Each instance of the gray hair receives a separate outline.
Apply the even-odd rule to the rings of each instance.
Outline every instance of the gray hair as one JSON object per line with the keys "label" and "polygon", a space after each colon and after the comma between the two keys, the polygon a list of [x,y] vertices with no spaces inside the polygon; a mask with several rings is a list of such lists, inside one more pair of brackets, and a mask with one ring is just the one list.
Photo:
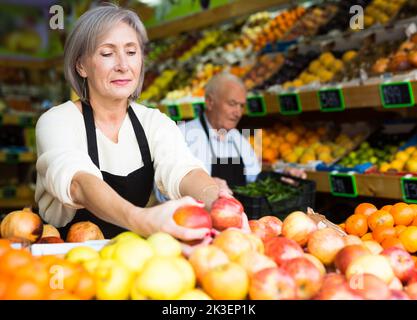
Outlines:
{"label": "gray hair", "polygon": [[225,72],[221,72],[212,77],[208,82],[205,87],[205,98],[207,99],[208,96],[216,96],[217,92],[224,86],[222,86],[224,82],[229,81],[233,82],[239,85],[246,90],[245,86],[242,80],[238,77],[232,74]]}
{"label": "gray hair", "polygon": [[128,99],[136,100],[140,95],[144,79],[145,70],[144,66],[145,46],[148,40],[147,34],[144,26],[136,13],[130,10],[122,8],[112,4],[105,4],[107,5],[97,7],[87,11],[78,19],[73,29],[67,38],[64,49],[64,68],[65,76],[80,99],[84,101],[88,100],[87,88],[85,88],[85,79],[81,77],[77,70],[77,64],[83,57],[92,55],[97,48],[99,39],[111,29],[115,25],[120,22],[124,22],[136,31],[142,55],[142,63],[140,76],[138,86]]}

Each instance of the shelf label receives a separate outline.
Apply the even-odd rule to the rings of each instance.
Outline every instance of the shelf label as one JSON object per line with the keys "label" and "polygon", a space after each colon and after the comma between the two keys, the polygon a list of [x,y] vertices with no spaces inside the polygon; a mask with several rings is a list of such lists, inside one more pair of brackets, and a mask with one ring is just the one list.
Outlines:
{"label": "shelf label", "polygon": [[323,89],[318,91],[317,93],[319,101],[320,106],[320,110],[324,112],[343,111],[345,108],[345,102],[343,93],[342,89],[338,88],[330,88],[326,89]]}
{"label": "shelf label", "polygon": [[293,115],[301,113],[302,111],[299,95],[298,93],[285,93],[283,94],[279,94],[278,98],[279,100],[280,106],[280,110],[281,114],[286,115]]}
{"label": "shelf label", "polygon": [[402,177],[401,180],[401,187],[403,199],[407,202],[413,203],[417,203],[417,178],[415,177]]}
{"label": "shelf label", "polygon": [[403,82],[393,82],[383,83],[379,85],[381,101],[384,108],[391,108],[410,107],[414,106],[415,101],[410,81],[405,81]]}
{"label": "shelf label", "polygon": [[198,118],[204,111],[206,107],[204,102],[194,102],[196,103],[192,103],[192,106],[194,114],[194,118]]}
{"label": "shelf label", "polygon": [[263,96],[259,95],[255,96],[252,96],[247,98],[247,105],[246,103],[247,109],[247,115],[252,117],[261,116],[265,116],[267,112],[266,110],[266,106],[265,101]]}
{"label": "shelf label", "polygon": [[167,110],[168,114],[172,120],[176,121],[181,120],[181,117],[180,108],[178,104],[173,104],[175,105],[169,105],[167,106]]}
{"label": "shelf label", "polygon": [[358,196],[356,180],[355,176],[353,174],[341,173],[330,173],[329,177],[330,181],[330,186],[332,195],[343,197],[356,197]]}

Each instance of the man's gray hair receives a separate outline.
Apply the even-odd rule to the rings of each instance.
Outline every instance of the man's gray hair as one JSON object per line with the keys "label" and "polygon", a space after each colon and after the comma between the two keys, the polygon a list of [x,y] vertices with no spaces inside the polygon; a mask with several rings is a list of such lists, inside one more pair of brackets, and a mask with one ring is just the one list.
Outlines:
{"label": "man's gray hair", "polygon": [[226,81],[231,81],[238,84],[243,88],[246,90],[245,86],[242,80],[238,77],[234,75],[227,72],[221,72],[212,77],[208,82],[205,87],[205,99],[209,96],[213,97],[217,95],[219,91],[223,86],[221,85]]}
{"label": "man's gray hair", "polygon": [[145,46],[148,41],[147,33],[144,26],[136,13],[130,10],[122,8],[112,4],[105,4],[107,5],[97,7],[87,11],[76,22],[66,41],[64,49],[64,72],[67,80],[80,99],[84,101],[88,100],[88,95],[85,80],[77,71],[77,63],[85,57],[91,56],[95,51],[98,45],[99,39],[118,23],[123,22],[127,24],[136,31],[142,55],[142,63],[140,76],[138,86],[129,98],[135,101],[140,95],[143,83],[145,70],[144,66]]}

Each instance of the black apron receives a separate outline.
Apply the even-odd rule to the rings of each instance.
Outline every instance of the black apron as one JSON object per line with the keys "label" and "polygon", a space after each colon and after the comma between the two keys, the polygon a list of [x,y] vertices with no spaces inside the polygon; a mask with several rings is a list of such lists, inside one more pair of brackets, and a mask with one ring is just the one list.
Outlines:
{"label": "black apron", "polygon": [[[225,180],[230,188],[237,186],[242,186],[246,184],[246,178],[244,174],[244,164],[241,156],[237,157],[221,158],[216,158],[211,142],[207,125],[203,113],[200,117],[200,121],[208,140],[212,156],[211,169],[211,176],[220,178]],[[239,155],[239,151],[235,144],[233,140],[233,145]]]}
{"label": "black apron", "polygon": [[[130,173],[126,176],[122,176],[114,175],[104,171],[101,171],[104,181],[109,185],[122,197],[136,206],[144,207],[148,202],[153,188],[154,180],[154,169],[149,147],[145,133],[142,126],[131,107],[129,105],[128,112],[140,150],[144,166]],[[66,226],[60,229],[61,236],[65,240],[69,227],[74,223],[84,221],[90,221],[99,226],[106,239],[110,239],[122,232],[127,230],[120,227],[100,219],[86,209],[79,209],[76,213],[72,221]],[[88,149],[88,153],[94,164],[100,169],[95,125],[93,111],[90,105],[83,102],[82,104],[83,114],[87,137]]]}

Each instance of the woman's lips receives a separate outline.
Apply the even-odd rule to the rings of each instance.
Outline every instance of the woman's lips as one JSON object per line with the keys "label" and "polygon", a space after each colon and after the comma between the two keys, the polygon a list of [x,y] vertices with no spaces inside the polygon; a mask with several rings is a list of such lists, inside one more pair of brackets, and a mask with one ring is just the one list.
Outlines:
{"label": "woman's lips", "polygon": [[129,80],[115,80],[110,82],[119,86],[123,86],[128,84],[131,81]]}

